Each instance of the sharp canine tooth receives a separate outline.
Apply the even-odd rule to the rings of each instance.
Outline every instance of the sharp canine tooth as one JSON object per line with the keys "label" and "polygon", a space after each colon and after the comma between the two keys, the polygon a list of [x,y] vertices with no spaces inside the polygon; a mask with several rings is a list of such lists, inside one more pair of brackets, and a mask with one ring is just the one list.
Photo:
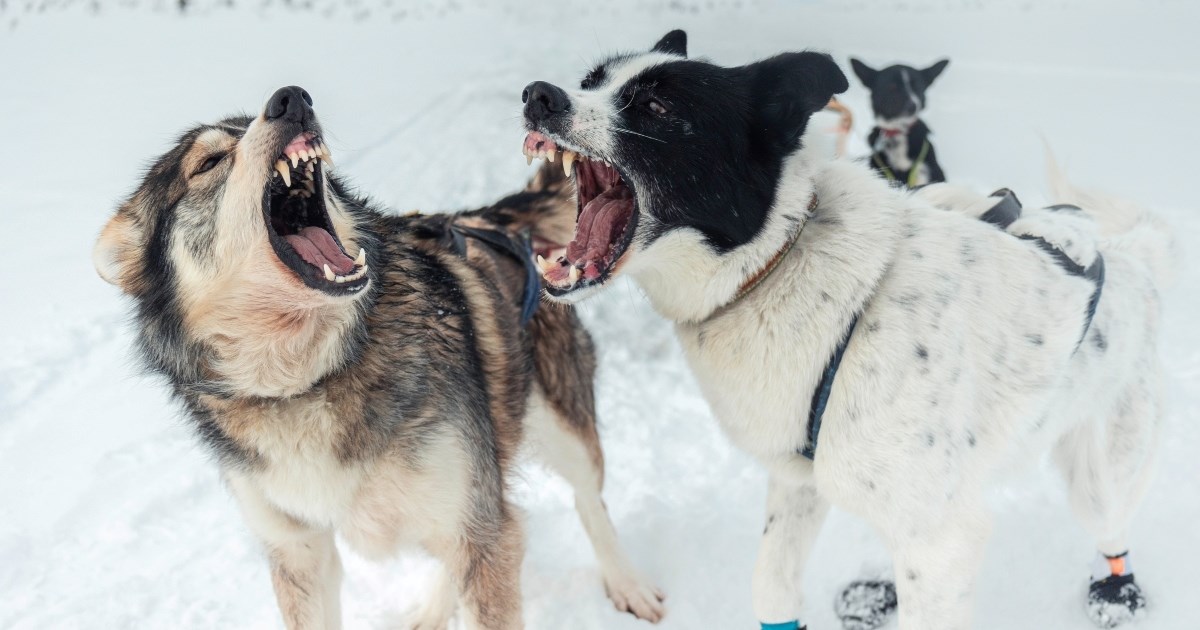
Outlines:
{"label": "sharp canine tooth", "polygon": [[285,161],[281,159],[276,162],[275,168],[282,178],[286,186],[290,188],[291,184],[290,171]]}
{"label": "sharp canine tooth", "polygon": [[567,177],[571,177],[576,154],[572,151],[567,150],[563,154],[563,165],[564,171]]}
{"label": "sharp canine tooth", "polygon": [[355,264],[361,266],[365,266],[366,262],[366,254],[365,249],[361,248],[360,247],[360,251],[355,261]]}
{"label": "sharp canine tooth", "polygon": [[334,281],[335,275],[327,263],[323,265],[324,274],[327,281]]}
{"label": "sharp canine tooth", "polygon": [[555,150],[549,150],[547,154],[548,156],[547,158],[549,162],[554,162],[555,160],[556,155],[557,151]]}
{"label": "sharp canine tooth", "polygon": [[531,164],[533,160],[533,156],[529,153],[527,152],[525,155],[527,159],[527,165]]}
{"label": "sharp canine tooth", "polygon": [[573,284],[577,282],[580,278],[582,274],[582,270],[578,267],[572,266],[569,275],[570,282]]}

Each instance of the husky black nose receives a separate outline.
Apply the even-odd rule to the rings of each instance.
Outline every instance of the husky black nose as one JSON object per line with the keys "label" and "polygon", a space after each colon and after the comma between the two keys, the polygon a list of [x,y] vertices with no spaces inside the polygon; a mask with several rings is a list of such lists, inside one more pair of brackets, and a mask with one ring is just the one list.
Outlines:
{"label": "husky black nose", "polygon": [[296,86],[289,86],[277,90],[269,100],[266,106],[264,114],[267,120],[281,119],[291,122],[302,123],[313,116],[312,98],[305,90]]}
{"label": "husky black nose", "polygon": [[526,86],[522,94],[522,101],[525,105],[524,111],[527,118],[534,120],[540,120],[551,115],[567,111],[570,107],[570,101],[565,91],[554,85],[541,81],[536,81]]}

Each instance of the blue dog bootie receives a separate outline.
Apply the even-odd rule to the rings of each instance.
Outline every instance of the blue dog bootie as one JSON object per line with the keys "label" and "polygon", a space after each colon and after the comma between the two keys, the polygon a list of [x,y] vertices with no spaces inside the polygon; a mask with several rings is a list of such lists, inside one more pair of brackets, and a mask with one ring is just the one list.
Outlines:
{"label": "blue dog bootie", "polygon": [[761,630],[806,630],[806,626],[801,626],[798,620],[789,620],[791,621],[770,623],[764,622],[760,622]]}

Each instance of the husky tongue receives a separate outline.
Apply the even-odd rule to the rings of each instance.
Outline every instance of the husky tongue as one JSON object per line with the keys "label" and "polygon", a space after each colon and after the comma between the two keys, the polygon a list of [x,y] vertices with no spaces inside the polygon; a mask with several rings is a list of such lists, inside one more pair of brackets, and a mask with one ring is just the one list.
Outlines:
{"label": "husky tongue", "polygon": [[602,263],[608,255],[613,242],[625,227],[633,207],[633,198],[631,189],[627,186],[620,185],[610,188],[590,201],[582,210],[578,219],[575,236],[567,248],[566,257],[574,263],[584,263],[591,261]]}
{"label": "husky tongue", "polygon": [[324,264],[328,264],[333,271],[340,275],[344,275],[352,271],[355,266],[354,260],[344,254],[331,235],[325,230],[319,227],[311,226],[303,228],[298,234],[288,235],[284,237],[287,241],[304,260],[318,269],[322,269]]}

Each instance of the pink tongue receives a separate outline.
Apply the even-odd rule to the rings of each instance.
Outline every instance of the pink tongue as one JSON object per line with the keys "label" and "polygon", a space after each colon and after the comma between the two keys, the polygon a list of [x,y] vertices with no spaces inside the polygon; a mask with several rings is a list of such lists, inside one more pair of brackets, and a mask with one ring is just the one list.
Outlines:
{"label": "pink tongue", "polygon": [[575,237],[567,247],[566,258],[576,263],[590,261],[602,262],[608,254],[613,240],[619,236],[618,231],[624,229],[629,211],[632,207],[632,190],[626,186],[614,186],[590,201],[583,209],[579,217]]}
{"label": "pink tongue", "polygon": [[528,133],[524,141],[524,150],[529,153],[536,153],[541,150],[556,151],[557,147],[555,142],[547,136],[539,132],[535,131]]}
{"label": "pink tongue", "polygon": [[287,241],[305,261],[319,269],[323,269],[323,264],[328,264],[333,271],[339,275],[345,275],[354,269],[355,265],[354,260],[342,253],[341,249],[327,231],[319,227],[311,226],[302,229],[298,234],[288,235],[284,237]]}

